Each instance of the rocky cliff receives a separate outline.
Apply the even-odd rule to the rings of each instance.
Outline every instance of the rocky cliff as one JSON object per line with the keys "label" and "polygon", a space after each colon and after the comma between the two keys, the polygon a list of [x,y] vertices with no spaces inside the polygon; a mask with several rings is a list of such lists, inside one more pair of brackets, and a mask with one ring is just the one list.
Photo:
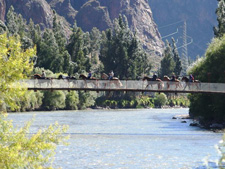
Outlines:
{"label": "rocky cliff", "polygon": [[21,13],[28,21],[31,17],[34,23],[38,23],[42,25],[42,27],[51,27],[52,25],[53,13],[52,9],[54,9],[59,15],[64,17],[71,25],[76,21],[78,26],[79,26],[85,31],[90,31],[94,26],[101,30],[104,30],[112,26],[113,19],[117,18],[119,14],[123,14],[127,16],[129,24],[132,29],[136,31],[138,36],[142,42],[144,47],[148,51],[153,51],[154,54],[161,56],[164,44],[162,40],[152,16],[152,12],[148,3],[148,0],[0,0],[0,19],[4,21],[6,12],[12,4],[17,13]]}

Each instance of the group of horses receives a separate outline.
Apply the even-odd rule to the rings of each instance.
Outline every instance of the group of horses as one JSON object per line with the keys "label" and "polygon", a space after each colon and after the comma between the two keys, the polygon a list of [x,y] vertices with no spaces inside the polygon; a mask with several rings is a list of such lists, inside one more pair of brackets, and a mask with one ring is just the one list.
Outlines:
{"label": "group of horses", "polygon": [[[33,78],[36,79],[40,80],[39,83],[43,83],[47,82],[47,85],[49,85],[51,81],[51,80],[55,79],[62,80],[60,79],[67,80],[76,80],[78,79],[74,76],[67,76],[60,74],[58,77],[58,78],[43,77],[39,74],[35,74],[34,73]],[[86,75],[82,74],[79,75],[79,79],[81,79],[85,81],[85,86],[87,86],[87,83],[92,83],[96,86],[94,87],[98,87],[99,83],[98,85],[98,80],[105,80],[109,79],[109,77],[106,73],[102,73],[101,75],[101,79],[98,79],[95,77],[88,78]],[[121,82],[118,77],[114,77],[104,84],[105,88],[108,85],[113,84],[118,87],[119,87],[123,86]],[[41,81],[44,80],[46,81]]]}
{"label": "group of horses", "polygon": [[[148,88],[149,86],[153,87],[153,85],[158,85],[158,89],[163,89],[165,84],[167,85],[167,89],[169,89],[171,85],[175,85],[175,89],[179,88],[183,87],[182,86],[181,82],[186,82],[186,85],[184,89],[192,84],[196,86],[198,89],[200,82],[201,81],[195,80],[193,82],[189,83],[189,78],[185,76],[180,79],[176,78],[173,80],[167,76],[164,76],[162,80],[158,78],[154,79],[148,76],[144,76],[142,79],[144,82],[146,79],[147,83],[147,84],[145,88]],[[98,80],[105,80],[109,79],[109,77],[106,73],[102,73],[101,75],[101,79],[99,79],[95,77],[88,78],[86,75],[82,74],[79,75],[79,79],[81,79],[85,81],[85,86],[87,86],[87,83],[91,83],[95,85],[95,87],[98,87],[99,83],[98,84]],[[48,86],[51,82],[51,80],[55,79],[71,80],[76,80],[78,79],[74,76],[71,76],[59,75],[58,78],[53,78],[47,77],[43,78],[40,74],[34,74],[33,77],[35,79],[45,79],[45,81],[40,81],[40,83],[43,82],[47,82],[47,84]],[[123,86],[121,82],[118,77],[113,77],[111,80],[107,81],[104,83],[104,87],[106,87],[108,85],[113,84],[117,87],[121,87]]]}
{"label": "group of horses", "polygon": [[199,80],[195,80],[192,82],[190,82],[188,77],[184,76],[183,76],[180,81],[178,78],[176,78],[173,80],[167,76],[164,76],[162,80],[158,78],[154,79],[150,77],[146,76],[144,76],[143,81],[146,80],[147,80],[148,83],[147,84],[146,88],[148,88],[150,84],[152,88],[154,84],[157,84],[158,85],[158,89],[162,89],[164,86],[164,82],[166,82],[167,88],[168,90],[170,87],[170,85],[175,85],[175,89],[182,87],[182,86],[181,82],[185,82],[186,84],[186,86],[185,85],[184,89],[188,86],[190,86],[192,84],[196,86],[198,89],[199,87],[200,82]]}

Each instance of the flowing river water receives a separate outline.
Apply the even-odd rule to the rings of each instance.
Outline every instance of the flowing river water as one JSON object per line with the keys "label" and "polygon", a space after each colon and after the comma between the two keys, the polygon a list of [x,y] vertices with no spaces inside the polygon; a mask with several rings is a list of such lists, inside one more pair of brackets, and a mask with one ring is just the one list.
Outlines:
{"label": "flowing river water", "polygon": [[215,147],[222,138],[222,134],[213,132],[190,126],[191,120],[184,120],[188,123],[182,123],[182,119],[171,119],[176,115],[183,115],[188,114],[188,109],[145,109],[129,110],[95,110],[73,111],[39,112],[13,113],[8,116],[16,126],[23,126],[25,122],[31,119],[35,113],[35,120],[31,128],[31,132],[35,132],[40,128],[53,124],[56,120],[60,124],[64,124],[69,125],[69,131],[66,133],[70,135],[69,146],[58,146],[54,164],[55,167],[60,167],[63,169],[150,169],[206,169],[206,160],[210,166],[215,168],[215,163],[220,157]]}

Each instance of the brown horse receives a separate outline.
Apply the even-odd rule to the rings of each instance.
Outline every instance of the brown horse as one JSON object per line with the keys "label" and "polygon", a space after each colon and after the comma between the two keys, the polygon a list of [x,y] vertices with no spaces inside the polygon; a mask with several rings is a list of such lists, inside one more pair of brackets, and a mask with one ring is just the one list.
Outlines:
{"label": "brown horse", "polygon": [[190,82],[188,77],[184,76],[183,76],[181,81],[185,82],[186,84],[185,88],[184,89],[188,86],[190,88],[191,85],[195,85],[198,90],[201,85],[201,82],[199,80],[195,80],[192,82]]}
{"label": "brown horse", "polygon": [[[170,85],[175,85],[176,87],[175,89],[179,88],[178,87],[182,87],[180,80],[179,81],[176,77],[174,81],[170,80],[172,79],[167,76],[164,76],[163,79],[163,81],[167,81],[167,89],[171,88],[170,87]],[[171,82],[173,83],[170,83]]]}
{"label": "brown horse", "polygon": [[158,89],[162,89],[164,86],[164,84],[162,80],[158,78],[155,80],[154,79],[147,76],[144,76],[143,80],[142,78],[143,81],[147,80],[148,83],[145,89],[146,89],[150,84],[152,88],[154,84],[158,84]]}
{"label": "brown horse", "polygon": [[85,87],[87,87],[87,83],[92,83],[96,86],[94,87],[98,87],[98,80],[97,82],[98,79],[94,77],[91,77],[89,80],[86,75],[82,74],[80,74],[79,78],[85,81]]}
{"label": "brown horse", "polygon": [[[109,82],[110,85],[111,83],[116,85],[118,87],[122,87],[123,85],[120,80],[116,77],[113,77]],[[102,79],[106,80],[110,77],[105,73],[102,73],[101,77]],[[106,86],[106,85],[109,83],[105,83],[105,88]]]}

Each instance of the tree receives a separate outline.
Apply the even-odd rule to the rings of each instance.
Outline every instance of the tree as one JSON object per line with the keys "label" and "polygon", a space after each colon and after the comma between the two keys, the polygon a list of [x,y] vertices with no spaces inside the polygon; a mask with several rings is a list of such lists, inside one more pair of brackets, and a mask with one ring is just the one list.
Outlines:
{"label": "tree", "polygon": [[71,61],[76,63],[75,68],[73,73],[78,72],[78,73],[82,73],[84,71],[88,71],[90,68],[90,61],[88,57],[87,56],[87,52],[84,43],[84,34],[82,30],[82,29],[77,27],[76,23],[75,23],[73,28],[73,32],[71,36],[70,37],[69,42],[67,45],[67,50],[68,52],[71,56]]}
{"label": "tree", "polygon": [[[191,73],[195,75],[195,79],[199,79],[202,82],[208,82],[209,78],[208,73],[212,74],[211,75],[210,78],[210,82],[217,83],[225,83],[224,72],[225,57],[224,53],[225,49],[225,35],[222,36],[222,37],[214,39],[210,45],[209,46],[206,52],[206,57],[199,62],[191,69],[189,73]],[[196,118],[201,117],[202,121],[200,122],[203,124],[211,124],[212,122],[216,123],[223,123],[225,118],[224,110],[225,108],[225,99],[223,95],[215,94],[194,94],[189,97],[190,99],[190,110],[189,112],[192,117]]]}
{"label": "tree", "polygon": [[218,27],[214,27],[214,35],[217,37],[222,37],[225,32],[225,19],[224,21],[225,15],[225,1],[223,0],[218,0],[218,7],[216,11],[218,24]]}
{"label": "tree", "polygon": [[165,75],[171,76],[172,74],[173,72],[174,74],[175,63],[173,58],[173,54],[172,51],[171,46],[167,40],[166,45],[166,47],[164,51],[164,55],[163,53],[164,56],[162,60],[161,61],[160,76],[163,77]]}
{"label": "tree", "polygon": [[[36,134],[30,134],[29,130],[31,123],[31,121],[27,123],[24,127],[19,129],[13,127],[12,121],[8,121],[4,115],[0,113],[0,168],[4,169],[11,168],[51,168],[51,164],[48,163],[52,161],[55,149],[57,144],[65,142],[66,137],[61,134],[65,133],[67,128],[66,126],[60,126],[56,123],[43,130],[39,130]],[[6,33],[1,35],[0,36],[0,102],[1,112],[6,110],[3,110],[4,105],[7,105],[4,107],[9,107],[14,110],[20,108],[16,102],[23,99],[26,89],[21,87],[21,83],[18,84],[18,81],[22,79],[27,77],[33,69],[33,65],[31,59],[35,54],[35,48],[30,48],[26,50],[21,49],[20,37],[8,37]]]}
{"label": "tree", "polygon": [[53,31],[49,29],[46,29],[43,36],[40,46],[40,51],[38,55],[37,66],[52,70],[54,72],[63,72],[63,66],[64,60],[61,54],[60,53]]}
{"label": "tree", "polygon": [[18,29],[17,18],[16,12],[15,14],[13,6],[11,6],[8,11],[6,16],[7,26],[9,33],[9,35],[13,35],[17,33],[18,33]]}
{"label": "tree", "polygon": [[61,91],[56,91],[50,92],[52,91],[46,91],[45,93],[44,91],[44,96],[43,103],[44,103],[43,105],[45,109],[50,110],[56,110],[65,108],[66,104],[65,106],[65,98],[66,100],[65,94]]}
{"label": "tree", "polygon": [[176,43],[173,37],[172,40],[172,44],[173,50],[172,48],[173,57],[175,64],[174,71],[175,75],[179,76],[181,72],[182,68],[182,66],[178,51],[176,45]]}
{"label": "tree", "polygon": [[118,77],[122,79],[135,79],[143,73],[149,73],[151,66],[147,58],[147,54],[144,51],[142,46],[141,46],[139,41],[134,33],[130,30],[127,22],[127,18],[125,16],[119,15],[119,18],[114,19],[114,29],[109,29],[105,31],[102,35],[103,39],[100,54],[100,59],[104,65],[105,71],[106,72],[110,72],[108,71],[113,70]]}
{"label": "tree", "polygon": [[23,96],[24,90],[24,89],[19,86],[16,87],[18,88],[8,88],[11,86],[17,81],[22,78],[26,78],[27,74],[28,76],[32,70],[32,63],[30,63],[30,61],[35,54],[35,48],[30,48],[25,51],[21,49],[21,44],[19,40],[21,38],[17,37],[11,37],[7,38],[7,33],[0,35],[0,44],[1,42],[0,49],[0,76],[1,80],[0,85],[0,105],[2,106],[5,104],[9,106],[13,109],[14,109],[18,108],[16,104],[15,105],[15,100],[21,100],[19,99]]}
{"label": "tree", "polygon": [[71,110],[77,110],[78,109],[79,99],[78,93],[76,91],[73,91],[69,92],[66,96],[66,102],[65,100],[66,105],[66,109]]}

